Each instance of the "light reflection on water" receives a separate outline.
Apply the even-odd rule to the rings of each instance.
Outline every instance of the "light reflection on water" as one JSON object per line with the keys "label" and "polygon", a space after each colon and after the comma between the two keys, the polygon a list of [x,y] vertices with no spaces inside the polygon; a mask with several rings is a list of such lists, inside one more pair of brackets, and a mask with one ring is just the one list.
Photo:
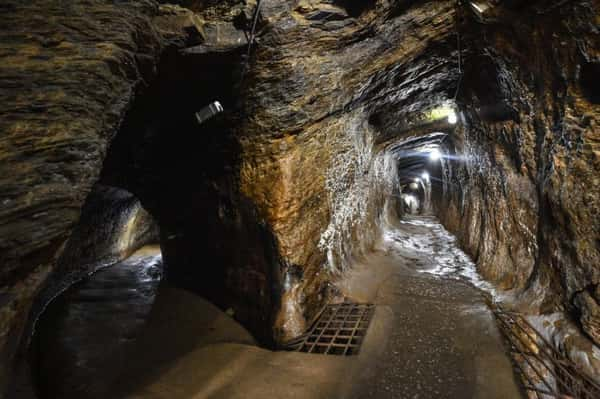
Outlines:
{"label": "light reflection on water", "polygon": [[145,247],[127,259],[100,270],[65,291],[52,302],[38,321],[33,343],[39,398],[100,398],[126,365],[125,350],[136,339],[151,311],[162,275],[162,256],[158,247]]}

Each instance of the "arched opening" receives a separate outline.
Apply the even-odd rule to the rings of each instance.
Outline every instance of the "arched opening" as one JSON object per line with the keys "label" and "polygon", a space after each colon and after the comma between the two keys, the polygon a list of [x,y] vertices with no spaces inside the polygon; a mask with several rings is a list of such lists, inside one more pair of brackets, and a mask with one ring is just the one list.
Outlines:
{"label": "arched opening", "polygon": [[[240,150],[235,128],[239,117],[237,113],[242,68],[240,48],[225,52],[207,53],[167,52],[159,65],[157,78],[135,101],[107,155],[101,181],[127,188],[138,195],[144,205],[154,214],[161,229],[161,246],[166,265],[165,276],[170,283],[198,294],[225,310],[230,309],[236,319],[246,326],[265,345],[271,345],[273,334],[272,327],[273,299],[278,293],[278,278],[274,270],[273,245],[268,232],[257,222],[254,209],[240,192],[237,179]],[[198,119],[197,112],[215,102],[219,102],[224,111],[208,119]]]}
{"label": "arched opening", "polygon": [[444,178],[443,173],[444,165],[457,158],[448,153],[448,145],[452,140],[447,133],[439,132],[427,133],[426,129],[425,132],[420,132],[416,135],[395,143],[388,149],[397,159],[397,166],[405,213],[416,215],[432,215],[437,211],[433,208],[444,194]]}
{"label": "arched opening", "polygon": [[[280,289],[276,253],[271,234],[258,220],[253,205],[240,193],[237,180],[239,152],[235,129],[241,64],[238,50],[214,54],[187,54],[173,49],[165,52],[159,65],[157,78],[138,92],[109,149],[100,178],[87,200],[77,227],[69,241],[54,279],[39,298],[40,308],[34,319],[36,330],[29,347],[28,362],[23,368],[17,390],[33,391],[36,398],[100,398],[117,394],[122,376],[133,373],[138,382],[151,377],[169,359],[173,360],[202,340],[225,340],[269,347],[273,345],[273,318]],[[197,113],[217,100],[224,111],[207,119],[199,118]],[[171,324],[187,326],[177,332],[164,330]],[[141,357],[145,359],[133,363],[130,357]]]}
{"label": "arched opening", "polygon": [[162,257],[159,245],[159,228],[154,218],[141,204],[138,198],[124,189],[99,183],[93,187],[85,202],[78,222],[57,264],[55,271],[48,279],[31,313],[29,330],[34,333],[23,341],[21,360],[10,394],[17,398],[32,398],[79,397],[87,392],[100,393],[104,383],[109,383],[125,364],[122,357],[128,342],[134,338],[150,312],[162,274]]}
{"label": "arched opening", "polygon": [[103,390],[112,383],[127,365],[126,350],[139,334],[150,314],[163,273],[158,226],[134,195],[120,188],[97,185],[87,199],[79,222],[60,261],[61,269],[72,276],[68,287],[47,287],[48,292],[58,292],[35,322],[35,328],[28,352],[29,367],[32,377],[32,388],[39,399],[50,398],[101,397],[107,393]]}

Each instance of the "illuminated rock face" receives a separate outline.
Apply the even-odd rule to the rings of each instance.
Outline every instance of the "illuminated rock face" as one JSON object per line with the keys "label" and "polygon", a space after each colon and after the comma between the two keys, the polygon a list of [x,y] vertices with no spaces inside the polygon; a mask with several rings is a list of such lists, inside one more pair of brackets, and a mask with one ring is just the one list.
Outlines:
{"label": "illuminated rock face", "polygon": [[595,93],[598,87],[586,81],[586,73],[596,65],[600,55],[600,43],[596,25],[600,10],[598,2],[584,3],[540,13],[533,20],[506,10],[498,24],[470,26],[465,34],[466,45],[479,56],[467,60],[467,70],[460,100],[465,106],[466,128],[460,131],[457,151],[467,159],[450,167],[451,182],[461,190],[451,190],[439,208],[442,219],[461,240],[464,246],[476,260],[482,275],[503,289],[515,289],[534,310],[546,312],[564,309],[580,320],[584,330],[599,344],[595,323],[590,321],[598,311],[597,287],[600,282],[600,228],[599,131],[600,111]]}
{"label": "illuminated rock face", "polygon": [[[262,341],[283,341],[298,334],[323,303],[335,293],[329,283],[346,270],[350,259],[368,250],[378,238],[381,227],[398,216],[403,150],[441,144],[468,160],[449,163],[444,172],[448,190],[433,187],[431,194],[442,220],[475,258],[481,273],[502,288],[516,288],[538,295],[544,311],[564,307],[581,318],[582,329],[597,338],[598,264],[598,88],[595,79],[598,69],[597,1],[540,10],[539,4],[514,11],[498,7],[495,24],[480,25],[465,8],[457,25],[456,1],[417,2],[363,1],[263,1],[257,28],[258,38],[245,65],[246,46],[240,46],[241,28],[250,26],[255,3],[180,0],[188,9],[146,1],[124,1],[117,4],[94,1],[63,7],[41,0],[27,7],[14,0],[0,6],[12,22],[2,30],[0,79],[8,85],[0,128],[7,137],[0,142],[2,156],[0,214],[1,281],[5,298],[0,311],[1,379],[8,374],[31,304],[62,254],[92,187],[96,182],[124,188],[136,195],[161,226],[161,242],[169,278],[208,297],[236,314]],[[456,128],[435,120],[437,111],[455,97],[459,80],[456,27],[461,31],[464,73],[456,101],[461,112]],[[226,112],[198,127],[193,112],[215,100],[221,101]],[[184,57],[176,49],[201,45]],[[446,142],[437,133],[450,133]],[[63,279],[60,269],[52,278]]]}
{"label": "illuminated rock face", "polygon": [[345,8],[343,3],[303,1],[293,6],[270,2],[263,5],[265,32],[256,48],[243,89],[243,117],[239,128],[242,151],[240,173],[242,193],[256,204],[259,213],[276,236],[281,266],[281,281],[290,283],[290,292],[284,283],[281,310],[276,320],[276,335],[283,340],[301,332],[305,322],[329,295],[328,282],[344,271],[349,257],[359,255],[370,247],[377,237],[382,221],[397,208],[391,199],[398,186],[393,156],[388,150],[389,143],[402,138],[400,132],[412,123],[419,109],[427,109],[446,97],[446,89],[454,83],[453,48],[444,44],[451,39],[455,9],[452,1],[404,9],[399,5],[368,2],[359,10]]}

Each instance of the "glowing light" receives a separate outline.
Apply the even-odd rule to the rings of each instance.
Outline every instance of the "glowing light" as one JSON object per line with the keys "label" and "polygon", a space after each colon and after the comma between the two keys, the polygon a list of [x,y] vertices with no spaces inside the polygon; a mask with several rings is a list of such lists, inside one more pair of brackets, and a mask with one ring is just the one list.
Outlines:
{"label": "glowing light", "polygon": [[406,205],[412,208],[414,206],[418,205],[418,200],[415,196],[411,195],[405,195],[404,197],[404,201]]}
{"label": "glowing light", "polygon": [[448,118],[447,116],[448,123],[452,124],[456,124],[458,120],[458,118],[456,113],[454,110],[450,110],[448,113]]}
{"label": "glowing light", "polygon": [[407,210],[408,212],[413,213],[417,212],[419,204],[419,200],[414,195],[410,195],[404,194],[402,197],[402,199],[406,208],[408,208]]}
{"label": "glowing light", "polygon": [[429,154],[429,156],[430,160],[435,161],[439,160],[441,157],[441,152],[437,149],[433,149]]}
{"label": "glowing light", "polygon": [[447,103],[447,104],[437,107],[427,112],[426,116],[428,120],[433,121],[440,121],[446,119],[448,123],[452,124],[456,124],[458,121],[458,115],[456,109],[456,105],[453,103]]}
{"label": "glowing light", "polygon": [[421,179],[417,177],[417,178],[414,179],[414,182],[419,183],[421,182]]}
{"label": "glowing light", "polygon": [[421,176],[422,179],[426,181],[430,180],[429,179],[429,175],[427,171],[424,171]]}

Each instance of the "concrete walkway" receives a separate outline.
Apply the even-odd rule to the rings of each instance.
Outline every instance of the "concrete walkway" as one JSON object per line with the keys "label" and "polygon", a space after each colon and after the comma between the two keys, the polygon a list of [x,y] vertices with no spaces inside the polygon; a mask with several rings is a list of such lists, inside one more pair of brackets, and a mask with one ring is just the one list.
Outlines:
{"label": "concrete walkway", "polygon": [[377,339],[368,338],[360,358],[354,385],[343,393],[343,397],[355,399],[372,398],[453,398],[508,399],[524,397],[515,379],[510,361],[492,315],[485,303],[480,291],[464,280],[472,279],[475,284],[480,283],[469,260],[456,246],[453,238],[433,218],[413,218],[403,222],[387,236],[378,251],[356,266],[341,286],[346,295],[360,301],[374,302],[379,306],[370,334],[377,335]]}

